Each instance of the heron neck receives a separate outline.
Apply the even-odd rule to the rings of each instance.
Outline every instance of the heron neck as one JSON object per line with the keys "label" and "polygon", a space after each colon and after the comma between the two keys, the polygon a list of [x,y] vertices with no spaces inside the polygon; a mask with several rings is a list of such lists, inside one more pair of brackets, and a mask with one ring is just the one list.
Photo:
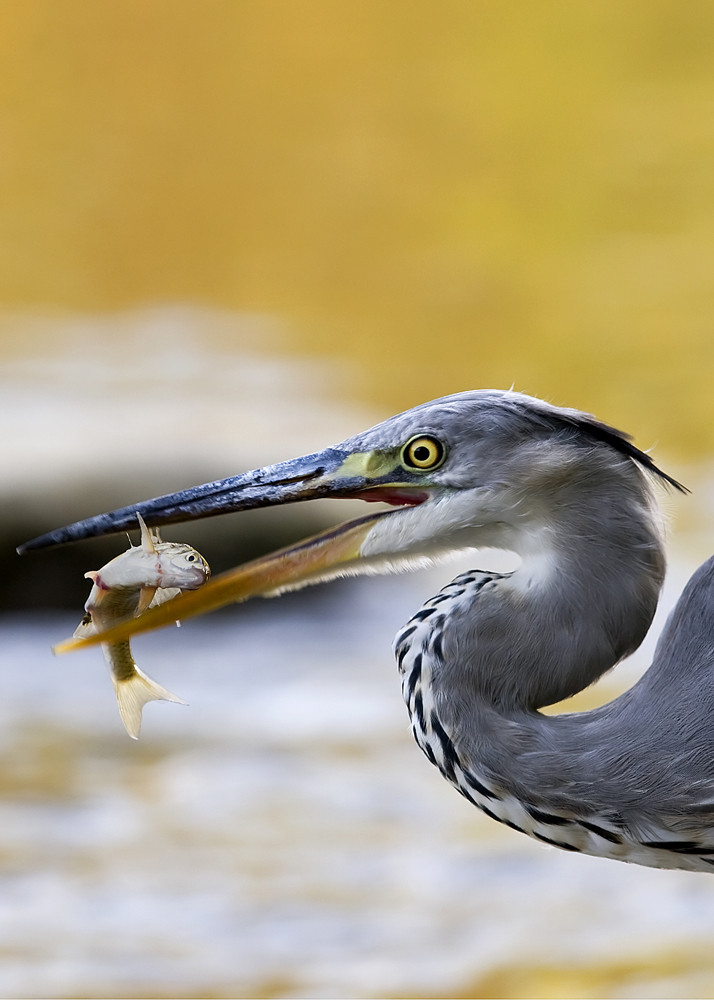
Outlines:
{"label": "heron neck", "polygon": [[585,688],[640,645],[652,621],[664,575],[664,558],[656,524],[613,519],[612,525],[588,523],[580,511],[577,517],[565,515],[538,535],[527,530],[522,564],[515,572],[471,594],[468,589],[451,607],[452,614],[443,636],[444,663],[439,681],[458,705],[477,697],[508,714],[554,704]]}

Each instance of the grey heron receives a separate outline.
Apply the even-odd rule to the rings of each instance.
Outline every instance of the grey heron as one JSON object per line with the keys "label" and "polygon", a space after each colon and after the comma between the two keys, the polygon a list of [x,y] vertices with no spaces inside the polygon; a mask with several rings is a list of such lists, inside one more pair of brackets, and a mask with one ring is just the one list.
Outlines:
{"label": "grey heron", "polygon": [[446,396],[400,414],[325,451],[171,494],[78,522],[27,543],[23,550],[132,528],[140,513],[149,525],[159,525],[246,509],[333,496],[385,502],[389,507],[215,578],[206,586],[93,639],[120,638],[256,594],[274,593],[338,575],[402,571],[462,548],[498,547],[518,553],[521,562],[512,573],[465,572],[425,603],[396,635],[395,650],[414,737],[428,758],[463,796],[494,819],[556,847],[655,867],[714,871],[714,558],[706,562],[689,581],[659,640],[652,665],[632,688],[609,703],[589,711],[549,716],[539,711],[583,689],[639,646],[653,618],[665,572],[661,524],[654,486],[657,481],[684,490],[625,435],[582,411],[557,407],[513,391],[482,390]]}

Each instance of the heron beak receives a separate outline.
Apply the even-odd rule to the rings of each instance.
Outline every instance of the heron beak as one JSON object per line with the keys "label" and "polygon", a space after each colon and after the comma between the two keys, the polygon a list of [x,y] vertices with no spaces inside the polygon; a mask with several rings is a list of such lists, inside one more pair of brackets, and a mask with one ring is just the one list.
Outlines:
{"label": "heron beak", "polygon": [[[135,528],[139,514],[150,527],[214,516],[218,514],[329,497],[381,501],[397,507],[418,505],[429,498],[430,492],[420,483],[409,483],[407,474],[396,473],[397,462],[393,452],[358,453],[332,448],[321,453],[267,467],[242,475],[216,481],[86,519],[56,530],[26,543],[19,552]],[[141,615],[87,639],[69,640],[55,649],[58,653],[92,644],[119,641],[148,630],[255,596],[272,594],[348,573],[360,562],[362,544],[377,520],[397,513],[393,510],[364,517],[215,577],[198,590],[185,593]]]}

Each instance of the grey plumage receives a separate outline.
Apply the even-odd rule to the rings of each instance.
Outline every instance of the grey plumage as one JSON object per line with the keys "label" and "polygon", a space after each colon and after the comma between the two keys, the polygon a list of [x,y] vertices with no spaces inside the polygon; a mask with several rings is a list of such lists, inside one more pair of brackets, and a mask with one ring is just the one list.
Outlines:
{"label": "grey plumage", "polygon": [[654,488],[656,481],[683,490],[625,435],[579,411],[559,408],[515,392],[475,391],[446,397],[405,412],[324,452],[145,503],[71,526],[40,540],[40,544],[122,528],[138,509],[150,524],[185,517],[324,496],[351,496],[386,500],[396,508],[365,527],[358,560],[350,560],[339,572],[392,571],[458,548],[499,547],[518,552],[523,563],[511,574],[464,573],[423,606],[399,633],[394,645],[416,741],[451,783],[490,816],[555,846],[648,865],[709,871],[714,868],[714,560],[705,563],[688,584],[659,641],[652,666],[635,686],[613,702],[592,711],[551,717],[538,711],[585,688],[641,644],[654,615],[665,571],[661,523]]}

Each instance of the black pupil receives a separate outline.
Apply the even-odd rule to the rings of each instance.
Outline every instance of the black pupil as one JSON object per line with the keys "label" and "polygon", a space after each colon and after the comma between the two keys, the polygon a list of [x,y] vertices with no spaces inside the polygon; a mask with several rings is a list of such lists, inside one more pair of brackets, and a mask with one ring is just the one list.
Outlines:
{"label": "black pupil", "polygon": [[429,460],[431,456],[431,450],[426,446],[422,445],[415,448],[413,454],[414,460],[418,462],[425,462]]}

